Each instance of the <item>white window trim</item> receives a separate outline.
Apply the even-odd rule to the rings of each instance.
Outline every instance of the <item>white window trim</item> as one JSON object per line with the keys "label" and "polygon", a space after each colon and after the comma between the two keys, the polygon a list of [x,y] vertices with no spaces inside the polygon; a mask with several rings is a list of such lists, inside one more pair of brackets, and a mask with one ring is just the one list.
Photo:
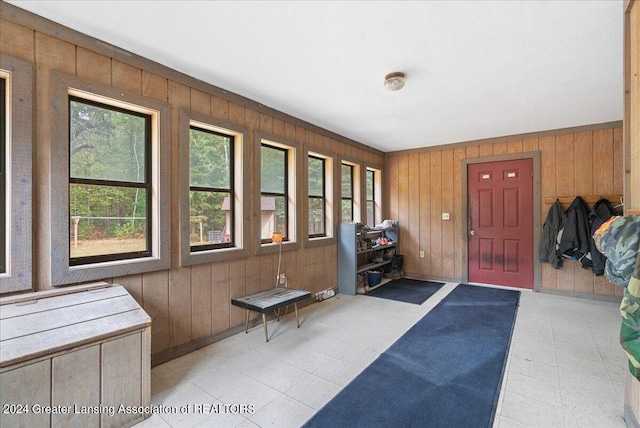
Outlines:
{"label": "white window trim", "polygon": [[[279,251],[281,245],[282,251],[295,250],[300,248],[299,238],[300,234],[299,225],[300,225],[299,216],[301,212],[299,203],[300,197],[299,192],[299,173],[302,169],[301,160],[299,155],[300,143],[255,130],[254,145],[256,171],[254,172],[255,180],[254,211],[253,225],[256,225],[254,229],[255,253],[257,255],[273,253]],[[261,148],[263,143],[269,145],[287,150],[288,180],[288,240],[281,244],[273,243],[262,243],[260,226],[261,222]]]}
{"label": "white window trim", "polygon": [[[320,150],[313,148],[309,148],[306,152],[304,164],[305,202],[305,212],[306,216],[305,229],[305,247],[311,247],[319,245],[327,245],[335,243],[335,220],[338,216],[337,211],[339,205],[334,203],[339,186],[335,186],[336,181],[339,173],[334,166],[334,156],[326,151]],[[325,231],[326,235],[321,237],[309,237],[309,208],[308,185],[308,160],[310,156],[324,159],[325,191]]]}
{"label": "white window trim", "polygon": [[[143,96],[57,72],[52,72],[50,172],[50,235],[48,244],[51,258],[51,263],[49,273],[51,285],[55,286],[166,269],[171,266],[170,157],[169,108],[168,104]],[[151,115],[152,119],[151,153],[152,177],[152,211],[151,228],[152,244],[150,257],[96,263],[74,266],[69,266],[69,194],[68,189],[69,177],[69,95],[75,96]]]}
{"label": "white window trim", "polygon": [[[190,110],[182,109],[180,113],[180,157],[179,162],[180,228],[180,261],[182,266],[247,257],[250,239],[249,232],[249,221],[248,216],[250,199],[248,195],[249,183],[249,132],[247,128]],[[189,198],[190,176],[190,126],[207,129],[234,137],[234,225],[234,246],[229,248],[221,248],[192,252],[189,236],[190,232],[190,202]]]}
{"label": "white window trim", "polygon": [[0,71],[7,80],[7,99],[6,108],[9,119],[6,124],[6,166],[7,204],[6,235],[7,273],[0,275],[0,294],[23,291],[32,289],[32,208],[33,140],[32,129],[33,125],[32,108],[33,92],[32,88],[33,76],[33,66],[24,60],[0,53]]}
{"label": "white window trim", "polygon": [[[352,222],[362,222],[362,212],[363,208],[362,197],[363,194],[362,189],[362,170],[363,172],[362,164],[354,160],[344,157],[339,158],[340,166],[347,165],[354,167],[352,171],[353,175],[352,201],[353,203],[353,218]],[[341,169],[339,175],[340,176],[338,194],[340,199],[339,216],[340,222],[343,222],[341,205],[342,203],[341,185],[342,181]]]}

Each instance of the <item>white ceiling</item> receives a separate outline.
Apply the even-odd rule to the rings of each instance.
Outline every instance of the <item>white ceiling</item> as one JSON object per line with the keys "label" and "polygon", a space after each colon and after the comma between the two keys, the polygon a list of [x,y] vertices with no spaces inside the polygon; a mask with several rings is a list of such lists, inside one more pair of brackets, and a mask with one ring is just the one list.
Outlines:
{"label": "white ceiling", "polygon": [[[372,147],[384,152],[619,120],[623,119],[623,0],[591,1],[392,1],[261,1],[14,1],[10,3],[117,46]],[[405,88],[397,92],[386,91],[382,83],[386,73],[401,70],[408,77]]]}

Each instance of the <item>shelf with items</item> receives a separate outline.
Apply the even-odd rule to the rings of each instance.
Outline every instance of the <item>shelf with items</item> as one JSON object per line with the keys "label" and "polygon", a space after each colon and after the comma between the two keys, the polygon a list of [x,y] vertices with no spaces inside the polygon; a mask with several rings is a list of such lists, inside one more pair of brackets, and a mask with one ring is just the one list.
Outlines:
{"label": "shelf with items", "polygon": [[383,274],[391,265],[393,256],[397,253],[397,223],[394,227],[383,229],[368,229],[354,223],[339,224],[338,237],[338,286],[341,293],[354,295],[361,292],[365,293],[390,281],[387,277],[382,279],[381,283],[369,286],[367,279],[367,273],[374,270],[378,270]]}

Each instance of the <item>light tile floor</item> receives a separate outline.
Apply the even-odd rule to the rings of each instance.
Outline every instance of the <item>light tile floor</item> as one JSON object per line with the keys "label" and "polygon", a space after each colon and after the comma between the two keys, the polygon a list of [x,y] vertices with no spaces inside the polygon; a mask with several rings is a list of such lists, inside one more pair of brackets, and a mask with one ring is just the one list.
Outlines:
{"label": "light tile floor", "polygon": [[[328,300],[305,307],[300,312],[302,326],[297,330],[294,313],[269,322],[270,341],[265,343],[262,325],[255,326],[248,334],[241,333],[152,369],[152,403],[176,409],[176,413],[156,414],[135,427],[299,427],[453,289],[456,284],[448,283],[421,306],[370,297],[338,295]],[[494,426],[500,428],[523,427],[623,427],[623,380],[625,360],[617,339],[620,322],[616,303],[523,292]],[[188,410],[185,414],[179,411],[184,405]],[[223,403],[231,406],[225,410]]]}

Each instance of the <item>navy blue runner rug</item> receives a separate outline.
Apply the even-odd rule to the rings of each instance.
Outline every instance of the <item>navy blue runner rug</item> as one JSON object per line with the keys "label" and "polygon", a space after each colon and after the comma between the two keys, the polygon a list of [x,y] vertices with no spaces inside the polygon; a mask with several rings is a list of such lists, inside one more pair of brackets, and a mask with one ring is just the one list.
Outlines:
{"label": "navy blue runner rug", "polygon": [[410,303],[416,304],[420,305],[441,288],[445,284],[437,282],[417,280],[405,278],[395,279],[388,283],[367,293],[368,296],[372,296],[382,298]]}
{"label": "navy blue runner rug", "polygon": [[459,285],[433,309],[420,320],[385,352],[366,368],[306,423],[305,427],[492,427],[520,295],[519,291],[464,285]]}

